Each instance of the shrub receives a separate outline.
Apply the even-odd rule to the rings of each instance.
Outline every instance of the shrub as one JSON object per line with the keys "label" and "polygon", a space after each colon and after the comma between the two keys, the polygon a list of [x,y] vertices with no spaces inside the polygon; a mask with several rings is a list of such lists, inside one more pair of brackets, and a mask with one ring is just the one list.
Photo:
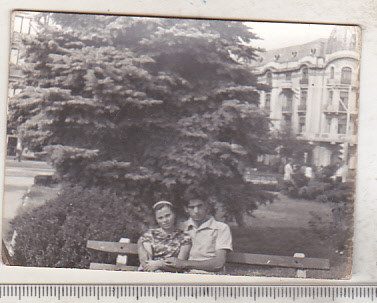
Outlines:
{"label": "shrub", "polygon": [[127,237],[135,242],[150,221],[150,216],[146,215],[148,211],[133,203],[131,194],[126,198],[111,191],[94,188],[89,189],[78,186],[65,186],[58,197],[49,201],[43,206],[15,218],[11,223],[18,234],[14,251],[13,261],[15,265],[32,266],[87,268],[90,261],[105,262],[113,262],[115,258],[104,254],[91,252],[85,248],[87,239],[109,241],[118,241],[122,237]]}
{"label": "shrub", "polygon": [[352,202],[354,189],[354,185],[351,183],[338,183],[333,186],[327,191],[321,195],[318,195],[316,198],[317,201],[326,202]]}
{"label": "shrub", "polygon": [[353,198],[354,187],[353,183],[332,183],[324,182],[317,180],[313,180],[308,185],[300,186],[287,186],[281,190],[282,192],[293,198],[299,198],[311,200],[316,200],[322,202],[351,202]]}
{"label": "shrub", "polygon": [[320,214],[314,212],[310,212],[312,217],[308,223],[312,230],[316,232],[316,233],[322,241],[331,241],[336,250],[335,252],[341,254],[341,255],[345,253],[347,254],[351,253],[352,246],[353,228],[353,203],[350,203],[350,201],[342,202],[344,201],[337,201],[337,203],[332,204],[331,211],[331,219],[329,220],[325,218]]}

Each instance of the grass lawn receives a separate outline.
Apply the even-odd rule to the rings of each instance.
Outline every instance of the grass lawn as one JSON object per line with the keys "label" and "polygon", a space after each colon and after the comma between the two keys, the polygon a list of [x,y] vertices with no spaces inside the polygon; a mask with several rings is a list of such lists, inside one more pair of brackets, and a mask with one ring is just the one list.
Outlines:
{"label": "grass lawn", "polygon": [[[273,203],[259,208],[254,214],[255,217],[246,219],[246,225],[242,227],[231,225],[234,247],[235,251],[275,255],[281,255],[292,256],[296,253],[304,253],[306,257],[330,259],[330,271],[316,270],[307,270],[307,276],[313,278],[345,278],[350,273],[351,265],[351,255],[352,251],[348,241],[352,236],[347,228],[353,222],[344,222],[345,218],[338,219],[334,210],[335,204],[304,200],[293,199],[279,194],[279,199]],[[227,271],[232,274],[272,276],[282,276],[295,277],[295,269],[258,266],[227,265]]]}

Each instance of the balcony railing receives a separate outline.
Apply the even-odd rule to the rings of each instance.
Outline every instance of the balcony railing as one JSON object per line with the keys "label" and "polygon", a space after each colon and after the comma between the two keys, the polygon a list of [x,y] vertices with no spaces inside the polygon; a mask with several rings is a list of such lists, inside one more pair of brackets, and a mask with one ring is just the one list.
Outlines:
{"label": "balcony railing", "polygon": [[12,44],[15,45],[16,45],[22,42],[22,34],[18,32],[14,31],[12,33]]}
{"label": "balcony railing", "polygon": [[299,110],[297,111],[306,111],[307,109],[307,108],[306,104],[299,104],[297,109]]}
{"label": "balcony railing", "polygon": [[292,106],[283,106],[282,108],[282,112],[287,114],[292,113]]}
{"label": "balcony railing", "polygon": [[347,134],[343,134],[323,133],[312,134],[308,133],[305,133],[300,136],[300,139],[310,140],[311,141],[332,142],[338,143],[347,142],[351,144],[355,144],[357,141],[357,136],[353,134],[345,135]]}
{"label": "balcony railing", "polygon": [[12,65],[9,70],[9,77],[12,78],[19,78],[23,76],[23,73],[20,67],[19,69],[18,66],[14,65]]}
{"label": "balcony railing", "polygon": [[342,78],[340,82],[340,84],[350,85],[351,83],[351,79],[347,78]]}
{"label": "balcony railing", "polygon": [[[333,106],[331,106],[327,108],[322,109],[325,114],[332,115],[330,114],[339,115],[343,115],[347,114],[347,110],[346,110],[342,107],[337,108]],[[351,108],[350,111],[350,115],[357,115],[358,113],[355,109]]]}
{"label": "balcony railing", "polygon": [[338,110],[339,113],[346,113],[347,111],[343,106],[339,105]]}
{"label": "balcony railing", "polygon": [[282,89],[286,88],[291,89],[292,87],[292,80],[283,80],[281,83],[281,88],[284,88]]}
{"label": "balcony railing", "polygon": [[338,80],[336,79],[329,79],[331,78],[327,79],[327,85],[336,85],[340,84]]}
{"label": "balcony railing", "polygon": [[322,108],[322,109],[324,112],[333,111],[332,105],[330,104],[324,104]]}
{"label": "balcony railing", "polygon": [[349,87],[352,83],[352,81],[348,79],[338,80],[340,79],[327,79],[327,85],[332,86],[336,86]]}
{"label": "balcony railing", "polygon": [[333,113],[337,114],[338,113],[345,113],[347,112],[344,108],[343,106],[337,105],[328,104],[323,106],[323,112],[326,113],[330,114]]}

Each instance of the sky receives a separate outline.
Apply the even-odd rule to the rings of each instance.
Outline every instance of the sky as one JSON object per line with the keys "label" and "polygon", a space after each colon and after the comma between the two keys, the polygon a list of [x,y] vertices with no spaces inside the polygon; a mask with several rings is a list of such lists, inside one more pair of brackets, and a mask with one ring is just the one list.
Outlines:
{"label": "sky", "polygon": [[268,50],[301,44],[321,38],[328,38],[335,25],[300,24],[288,23],[258,22],[248,22],[249,26],[254,29],[254,33],[265,40],[254,40],[252,43],[253,46],[261,47]]}
{"label": "sky", "polygon": [[[335,25],[304,24],[292,23],[264,22],[246,22],[260,38],[264,40],[255,40],[252,42],[252,46],[266,48],[264,49],[268,50],[300,44],[301,44],[321,38],[328,38]],[[19,26],[15,18],[14,23],[15,27]],[[28,12],[28,14],[33,14],[32,12]]]}

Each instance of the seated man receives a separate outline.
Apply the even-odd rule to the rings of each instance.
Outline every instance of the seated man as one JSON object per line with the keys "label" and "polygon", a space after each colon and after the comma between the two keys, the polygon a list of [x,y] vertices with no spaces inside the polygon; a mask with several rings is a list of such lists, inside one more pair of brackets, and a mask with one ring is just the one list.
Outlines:
{"label": "seated man", "polygon": [[186,208],[185,208],[190,217],[184,224],[183,228],[190,236],[192,240],[192,245],[188,260],[180,260],[176,258],[169,258],[165,261],[166,265],[179,269],[188,271],[194,273],[217,272],[222,270],[226,261],[226,256],[227,252],[232,250],[232,238],[230,229],[227,224],[215,220],[213,216],[210,215],[210,207],[209,203],[198,198],[191,198],[188,202]]}

